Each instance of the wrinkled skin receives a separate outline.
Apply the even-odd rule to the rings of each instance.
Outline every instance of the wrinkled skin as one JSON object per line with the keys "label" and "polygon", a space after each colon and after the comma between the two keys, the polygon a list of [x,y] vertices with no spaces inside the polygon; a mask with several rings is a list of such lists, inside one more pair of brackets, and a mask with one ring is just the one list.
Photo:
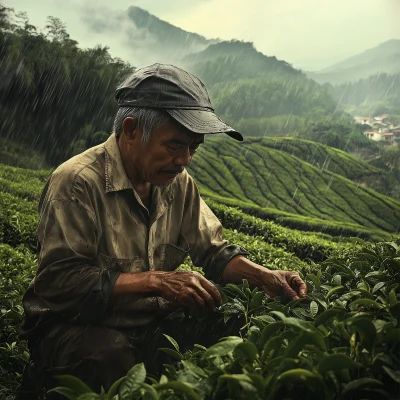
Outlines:
{"label": "wrinkled skin", "polygon": [[162,297],[181,306],[188,307],[203,312],[212,311],[222,304],[222,299],[218,289],[198,272],[180,271],[176,271],[174,272],[166,272],[161,274],[157,274],[160,280],[159,284],[161,297]]}

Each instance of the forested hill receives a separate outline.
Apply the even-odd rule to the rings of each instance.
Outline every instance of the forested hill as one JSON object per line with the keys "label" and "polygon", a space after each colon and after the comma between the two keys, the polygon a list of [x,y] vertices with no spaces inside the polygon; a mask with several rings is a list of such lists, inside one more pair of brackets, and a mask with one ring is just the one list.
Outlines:
{"label": "forested hill", "polygon": [[394,200],[362,187],[340,175],[319,168],[285,151],[265,145],[260,141],[246,141],[240,144],[222,137],[207,137],[206,145],[199,150],[192,163],[190,170],[204,195],[224,203],[254,210],[275,210],[275,216],[290,217],[286,213],[320,221],[319,226],[332,222],[343,226],[350,225],[354,227],[381,230],[394,233],[399,231],[400,211],[400,202]]}
{"label": "forested hill", "polygon": [[[238,41],[230,41],[211,45],[200,53],[189,55],[184,60],[184,66],[205,81],[217,112],[224,116],[231,123],[256,119],[260,120],[272,117],[280,116],[287,120],[294,116],[331,115],[335,109],[335,102],[329,93],[321,86],[296,69],[286,62],[265,55],[257,51],[252,44]],[[244,135],[250,135],[253,133],[244,131]],[[261,125],[267,125],[267,121],[262,121]]]}
{"label": "forested hill", "polygon": [[[400,115],[400,72],[394,74],[381,73],[353,82],[344,83],[335,86],[329,85],[326,86],[334,98],[337,99],[338,103],[350,110],[354,109],[354,113],[358,112],[367,115],[380,111],[391,114]],[[399,72],[400,70],[400,53],[398,58]]]}
{"label": "forested hill", "polygon": [[295,69],[289,64],[283,60],[279,60],[274,56],[269,56],[257,51],[252,43],[232,40],[209,45],[206,49],[198,53],[191,54],[183,59],[184,63],[204,80],[208,84],[212,85],[221,82],[231,81],[246,78],[253,78],[271,76],[285,77],[291,79],[306,76],[300,71]]}

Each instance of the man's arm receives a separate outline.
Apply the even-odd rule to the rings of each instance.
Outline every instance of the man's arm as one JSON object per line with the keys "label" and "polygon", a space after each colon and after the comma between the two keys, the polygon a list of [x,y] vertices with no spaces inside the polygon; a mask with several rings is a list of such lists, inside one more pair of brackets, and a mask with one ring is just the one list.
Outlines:
{"label": "man's arm", "polygon": [[223,281],[234,283],[241,283],[242,279],[246,279],[251,285],[256,286],[265,291],[271,297],[282,295],[294,300],[304,297],[307,293],[307,286],[296,271],[278,271],[270,270],[253,262],[242,256],[237,256],[230,260],[224,271],[223,277]]}
{"label": "man's arm", "polygon": [[306,286],[296,271],[275,271],[256,264],[244,257],[249,254],[241,246],[228,244],[222,237],[222,227],[221,223],[202,199],[192,178],[188,174],[187,197],[187,208],[182,226],[184,235],[188,241],[191,249],[190,253],[193,263],[197,266],[203,267],[207,278],[217,282],[224,282],[241,283],[243,279],[247,279],[249,283],[262,289],[270,296],[284,295],[294,299],[305,296],[307,292]]}

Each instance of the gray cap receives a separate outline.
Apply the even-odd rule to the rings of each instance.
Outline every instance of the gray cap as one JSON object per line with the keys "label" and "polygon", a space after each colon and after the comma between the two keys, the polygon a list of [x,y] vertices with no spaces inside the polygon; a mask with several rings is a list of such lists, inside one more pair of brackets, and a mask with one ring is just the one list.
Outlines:
{"label": "gray cap", "polygon": [[204,134],[213,133],[225,133],[239,141],[243,141],[243,136],[219,118],[215,114],[205,85],[195,76],[173,65],[159,64],[154,64],[138,70],[126,79],[116,90],[115,97],[119,106],[128,107],[163,109],[173,118],[192,132]]}

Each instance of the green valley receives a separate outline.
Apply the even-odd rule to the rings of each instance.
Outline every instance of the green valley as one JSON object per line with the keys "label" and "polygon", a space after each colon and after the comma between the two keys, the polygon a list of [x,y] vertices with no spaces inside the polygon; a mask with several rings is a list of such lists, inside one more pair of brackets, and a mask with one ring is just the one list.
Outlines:
{"label": "green valley", "polygon": [[[220,137],[212,137],[207,139],[207,144],[198,151],[190,169],[203,194],[208,197],[230,205],[253,208],[253,210],[274,209],[279,213],[287,213],[320,220],[321,225],[329,221],[360,228],[396,233],[399,229],[398,222],[400,218],[400,202],[363,187],[340,175],[332,172],[327,168],[320,168],[272,145],[275,139],[251,139],[239,144]],[[357,161],[344,153],[325,149],[331,152],[332,159],[338,161],[338,154],[344,160],[339,164],[343,174],[349,164],[357,165]],[[367,166],[364,173],[377,173],[377,169]]]}

